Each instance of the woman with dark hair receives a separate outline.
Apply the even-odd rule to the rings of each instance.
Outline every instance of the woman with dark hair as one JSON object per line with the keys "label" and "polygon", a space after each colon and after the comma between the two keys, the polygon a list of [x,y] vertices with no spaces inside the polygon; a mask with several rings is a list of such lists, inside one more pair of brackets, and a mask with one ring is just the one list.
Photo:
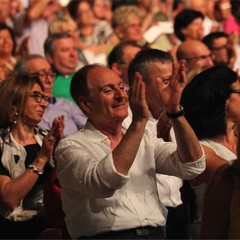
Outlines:
{"label": "woman with dark hair", "polygon": [[204,35],[203,22],[204,17],[202,13],[201,12],[190,9],[184,9],[178,13],[175,18],[174,23],[174,32],[179,40],[183,42],[184,41],[190,39],[200,40],[202,39]]}
{"label": "woman with dark hair", "polygon": [[[206,189],[205,194],[203,205],[202,222],[202,228],[200,238],[203,239],[240,239],[240,231],[239,227],[240,221],[240,207],[239,203],[240,197],[240,138],[238,144],[237,160],[231,165],[226,165],[220,168],[215,172],[210,180]],[[239,135],[239,129],[238,131],[238,137]]]}
{"label": "woman with dark hair", "polygon": [[12,76],[0,83],[0,94],[1,98],[0,105],[0,198],[0,239],[36,239],[46,227],[46,221],[44,217],[43,192],[43,186],[44,182],[54,166],[53,157],[53,152],[56,145],[63,135],[63,127],[64,129],[63,117],[58,117],[54,119],[52,127],[48,132],[36,125],[41,121],[44,111],[48,104],[49,98],[44,95],[44,87],[38,78],[25,76],[11,75]]}
{"label": "woman with dark hair", "polygon": [[219,167],[230,163],[236,159],[237,147],[237,140],[236,127],[240,120],[240,83],[236,72],[225,66],[214,66],[216,67],[209,68],[196,75],[183,91],[181,103],[184,108],[186,118],[192,127],[201,143],[206,153],[206,170],[201,174],[190,182],[195,194],[195,200],[196,208],[194,222],[192,225],[197,238],[199,237],[203,200],[206,187],[209,180],[213,172]]}
{"label": "woman with dark hair", "polygon": [[91,1],[85,0],[73,1],[73,0],[68,3],[67,9],[70,15],[76,22],[78,27],[79,33],[79,38],[78,47],[83,50],[88,50],[94,54],[95,56],[102,53],[106,54],[113,46],[119,42],[119,38],[115,35],[111,26],[106,20],[97,20],[94,15],[92,8]]}
{"label": "woman with dark hair", "polygon": [[5,24],[4,23],[0,23],[0,81],[5,80],[5,78],[9,76],[12,72],[16,61],[15,56],[14,58],[15,52],[16,44],[14,36],[12,29]]}

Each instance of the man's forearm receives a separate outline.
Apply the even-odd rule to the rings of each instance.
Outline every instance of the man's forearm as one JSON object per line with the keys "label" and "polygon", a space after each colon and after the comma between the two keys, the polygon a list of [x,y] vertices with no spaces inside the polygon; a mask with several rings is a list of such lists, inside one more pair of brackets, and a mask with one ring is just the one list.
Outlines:
{"label": "man's forearm", "polygon": [[132,165],[136,156],[140,143],[142,139],[147,121],[147,119],[144,119],[141,121],[132,122],[128,129],[126,133],[123,137],[121,141],[118,146],[114,149],[112,154],[115,167],[118,172],[123,174],[127,176],[128,172]]}
{"label": "man's forearm", "polygon": [[203,153],[203,151],[199,142],[193,130],[183,115],[181,117],[174,119],[171,120],[173,127],[176,139],[177,145],[177,150],[182,161],[185,162],[191,162],[197,160],[202,157]]}

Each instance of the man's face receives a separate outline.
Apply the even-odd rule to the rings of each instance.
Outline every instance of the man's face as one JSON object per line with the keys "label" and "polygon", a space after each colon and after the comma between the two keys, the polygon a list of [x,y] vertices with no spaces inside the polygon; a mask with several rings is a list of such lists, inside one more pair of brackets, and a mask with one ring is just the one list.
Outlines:
{"label": "man's face", "polygon": [[209,49],[203,44],[198,44],[200,45],[195,45],[195,47],[185,51],[189,51],[186,55],[186,64],[187,70],[191,70],[191,69],[199,66],[200,67],[202,66],[209,67],[213,66],[213,63],[211,53]]}
{"label": "man's face", "polygon": [[127,84],[127,86],[129,85],[128,78],[128,68],[130,63],[135,56],[141,49],[138,47],[130,46],[126,46],[123,51],[123,63],[119,64],[119,68],[121,72],[121,77],[123,81]]}
{"label": "man's face", "polygon": [[71,38],[63,38],[55,40],[54,45],[54,52],[53,56],[51,56],[47,55],[49,61],[60,73],[64,75],[68,75],[75,72],[77,65],[78,56],[77,53],[74,42],[75,41]]}
{"label": "man's face", "polygon": [[88,101],[89,107],[88,116],[93,122],[99,126],[101,125],[105,125],[113,121],[123,121],[127,117],[128,113],[128,97],[126,92],[124,88],[124,83],[116,73],[109,69],[104,67],[97,67],[89,72],[88,77],[88,82],[89,88],[91,95]]}
{"label": "man's face", "polygon": [[149,74],[149,76],[150,80],[148,84],[146,84],[146,99],[150,110],[153,114],[154,109],[159,109],[159,90],[156,84],[157,81],[159,86],[161,86],[161,90],[163,91],[167,88],[168,88],[172,77],[173,71],[173,64],[172,62],[168,62],[164,63],[157,61],[150,63]]}
{"label": "man's face", "polygon": [[53,83],[53,75],[54,75],[51,69],[51,67],[47,60],[46,60],[42,58],[36,58],[28,61],[27,62],[27,67],[30,74],[35,74],[39,76],[39,78],[43,84],[45,89],[45,90],[44,94],[49,97],[52,95]]}
{"label": "man's face", "polygon": [[228,39],[224,37],[220,37],[220,38],[215,39],[211,50],[212,52],[214,65],[218,65],[227,64],[229,59],[228,51],[227,47],[228,41]]}

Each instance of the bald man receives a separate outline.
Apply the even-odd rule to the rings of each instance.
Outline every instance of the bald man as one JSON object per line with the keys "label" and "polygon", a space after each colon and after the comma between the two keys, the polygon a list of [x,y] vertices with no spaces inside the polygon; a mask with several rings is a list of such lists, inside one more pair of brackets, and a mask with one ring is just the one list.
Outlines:
{"label": "bald man", "polygon": [[211,53],[207,46],[202,42],[197,40],[186,40],[178,47],[177,54],[177,60],[179,61],[185,58],[186,62],[187,71],[191,70],[193,68],[200,66],[210,67],[213,66],[213,62],[211,57]]}

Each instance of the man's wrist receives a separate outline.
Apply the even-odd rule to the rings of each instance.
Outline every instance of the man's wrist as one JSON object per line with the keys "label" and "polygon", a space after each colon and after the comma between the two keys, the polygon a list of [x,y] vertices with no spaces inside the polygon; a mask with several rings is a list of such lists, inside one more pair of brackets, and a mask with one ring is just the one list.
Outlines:
{"label": "man's wrist", "polygon": [[179,108],[180,106],[180,110],[176,112],[172,113],[168,112],[166,112],[167,117],[170,119],[176,119],[182,116],[184,116],[185,113],[183,108],[180,104]]}

